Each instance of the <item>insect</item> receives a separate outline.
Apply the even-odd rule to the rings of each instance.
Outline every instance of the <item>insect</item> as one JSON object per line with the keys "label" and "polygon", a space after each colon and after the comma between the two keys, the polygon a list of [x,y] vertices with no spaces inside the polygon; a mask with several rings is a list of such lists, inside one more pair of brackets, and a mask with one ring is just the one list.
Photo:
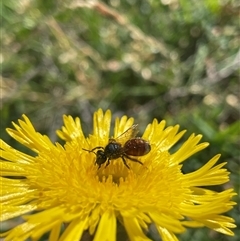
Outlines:
{"label": "insect", "polygon": [[[141,156],[145,155],[149,153],[151,149],[150,143],[141,138],[136,136],[138,132],[137,124],[136,124],[127,129],[126,131],[116,138],[110,138],[108,143],[105,148],[101,146],[96,147],[91,150],[88,150],[83,148],[83,150],[90,152],[92,152],[96,155],[96,159],[95,164],[97,164],[100,169],[101,165],[107,162],[106,167],[110,164],[110,161],[116,159],[121,158],[125,166],[129,169],[130,169],[129,165],[127,164],[126,159],[128,159],[134,162],[137,162],[142,165],[144,164],[140,161],[130,156]],[[98,150],[95,152],[93,151]]]}

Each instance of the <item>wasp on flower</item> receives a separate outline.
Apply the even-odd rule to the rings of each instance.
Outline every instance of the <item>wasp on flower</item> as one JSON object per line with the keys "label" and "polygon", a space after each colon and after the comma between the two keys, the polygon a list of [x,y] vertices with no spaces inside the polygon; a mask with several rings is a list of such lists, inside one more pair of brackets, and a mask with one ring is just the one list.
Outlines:
{"label": "wasp on flower", "polygon": [[[120,156],[125,166],[129,169],[131,169],[130,168],[126,161],[126,158],[134,162],[137,162],[142,165],[144,164],[140,161],[136,159],[129,156],[129,155],[134,156],[141,156],[145,155],[149,153],[151,149],[150,143],[146,141],[139,137],[135,138],[138,132],[137,126],[139,125],[135,124],[129,128],[123,133],[118,137],[116,139],[112,138],[109,139],[109,142],[105,148],[100,146],[101,147],[96,147],[91,150],[83,149],[84,150],[89,152],[93,152],[96,156],[96,163],[99,167],[106,162],[107,162],[106,167],[110,164],[110,160],[113,160],[119,158]],[[95,153],[94,150],[98,150],[97,149],[99,150]]]}

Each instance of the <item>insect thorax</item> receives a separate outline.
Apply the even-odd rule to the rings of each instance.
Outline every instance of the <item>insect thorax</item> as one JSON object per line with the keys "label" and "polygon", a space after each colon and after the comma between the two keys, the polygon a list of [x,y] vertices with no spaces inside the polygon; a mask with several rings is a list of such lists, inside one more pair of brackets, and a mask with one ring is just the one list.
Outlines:
{"label": "insect thorax", "polygon": [[108,158],[112,159],[116,159],[120,157],[122,153],[122,147],[120,143],[114,142],[110,142],[105,148],[105,154]]}

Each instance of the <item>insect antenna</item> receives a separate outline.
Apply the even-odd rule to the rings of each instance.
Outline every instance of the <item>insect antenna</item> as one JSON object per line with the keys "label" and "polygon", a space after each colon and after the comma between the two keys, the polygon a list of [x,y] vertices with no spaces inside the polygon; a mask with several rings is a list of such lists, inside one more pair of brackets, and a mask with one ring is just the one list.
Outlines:
{"label": "insect antenna", "polygon": [[99,149],[103,149],[105,148],[98,146],[100,147],[96,147],[91,150],[90,150],[83,148],[81,148],[85,151],[95,153],[93,154],[97,155],[94,151],[94,150]]}

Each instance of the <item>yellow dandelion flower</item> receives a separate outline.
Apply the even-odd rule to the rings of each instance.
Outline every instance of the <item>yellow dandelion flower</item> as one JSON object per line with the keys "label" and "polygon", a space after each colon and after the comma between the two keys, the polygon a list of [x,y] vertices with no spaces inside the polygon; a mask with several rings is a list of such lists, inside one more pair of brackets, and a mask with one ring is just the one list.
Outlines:
{"label": "yellow dandelion flower", "polygon": [[[179,125],[166,127],[166,122],[154,120],[147,127],[141,139],[150,142],[151,148],[146,155],[137,155],[133,158],[139,162],[131,161],[128,156],[124,156],[127,166],[125,165],[120,155],[108,161],[104,148],[108,145],[110,134],[111,114],[110,110],[105,113],[100,109],[94,115],[93,133],[86,138],[82,131],[79,118],[74,119],[70,116],[64,116],[64,127],[57,131],[58,136],[67,143],[63,146],[58,143],[52,143],[48,137],[37,132],[27,117],[23,114],[23,120],[19,120],[19,124],[12,123],[16,129],[7,129],[8,134],[37,154],[31,156],[14,149],[1,140],[1,222],[20,216],[24,219],[23,223],[1,234],[5,241],[22,241],[27,239],[38,240],[47,232],[51,241],[79,241],[86,231],[93,236],[93,241],[115,241],[118,225],[124,226],[130,241],[151,240],[146,236],[149,224],[154,224],[163,241],[178,240],[176,234],[183,233],[187,227],[207,227],[227,235],[234,235],[230,229],[235,227],[233,219],[223,215],[235,204],[231,199],[235,194],[232,188],[218,193],[203,186],[219,185],[229,181],[229,172],[222,167],[227,163],[216,164],[220,155],[214,157],[202,167],[194,172],[185,174],[181,172],[182,163],[191,156],[207,147],[209,143],[200,143],[201,135],[191,135],[185,143],[173,154],[169,153],[170,148],[178,142],[186,131],[179,131]],[[114,133],[112,138],[116,138],[134,125],[134,119],[125,117],[115,119]],[[101,161],[103,165],[96,165],[96,158]],[[89,152],[96,147],[103,147]]]}

